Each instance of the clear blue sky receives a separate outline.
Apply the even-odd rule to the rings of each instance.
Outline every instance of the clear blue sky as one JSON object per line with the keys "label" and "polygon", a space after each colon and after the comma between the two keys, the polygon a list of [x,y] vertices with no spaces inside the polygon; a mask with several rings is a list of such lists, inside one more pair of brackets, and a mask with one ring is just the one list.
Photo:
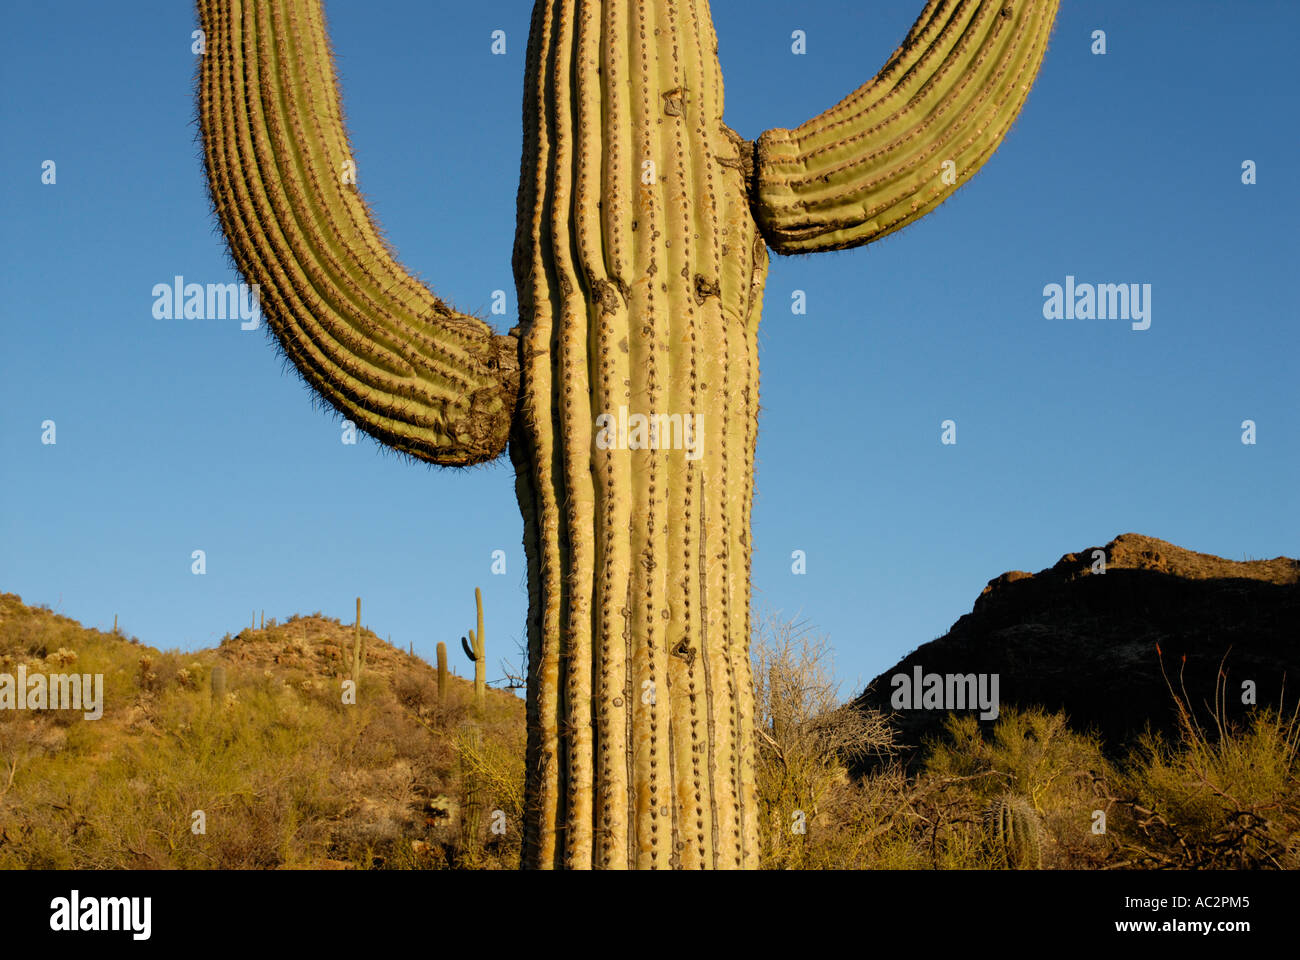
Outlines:
{"label": "clear blue sky", "polygon": [[[1300,11],[1294,2],[1065,2],[1044,68],[1021,118],[994,159],[952,201],[910,229],[862,250],[773,262],[761,335],[762,398],[754,527],[755,608],[804,618],[832,640],[845,695],[966,613],[986,581],[1009,569],[1035,569],[1131,530],[1228,557],[1298,555],[1300,432],[1297,397],[1297,222],[1295,41]],[[526,609],[520,521],[508,462],[458,473],[406,464],[366,439],[351,447],[263,337],[233,321],[153,319],[151,287],[178,274],[199,283],[236,281],[207,205],[193,117],[192,6],[182,0],[8,5],[0,41],[0,311],[0,588],[106,629],[118,613],[125,630],[160,648],[209,646],[264,608],[268,617],[320,610],[348,621],[359,593],[367,625],[426,656],[472,624],[474,586],[484,588],[490,658],[515,655]],[[528,1],[447,4],[438,0],[333,0],[327,2],[362,186],[404,261],[455,306],[487,315],[493,289],[507,289],[514,323],[511,258]],[[715,0],[729,123],[746,137],[806,120],[870,77],[904,36],[923,0]],[[1044,320],[1042,288],[1070,274],[1082,281],[1152,284],[1152,327],[1139,333],[1123,320]],[[507,551],[508,575],[490,576],[491,550]],[[940,445],[940,421],[957,421],[958,445]],[[490,55],[492,30],[507,31],[507,56]],[[792,290],[807,291],[808,315],[791,315]],[[792,30],[807,31],[808,55],[790,53]],[[1240,443],[1242,420],[1257,421],[1258,444]],[[206,550],[207,575],[191,575],[192,550]],[[790,573],[793,549],[807,551],[807,575]],[[1107,31],[1107,55],[1091,54],[1092,30]],[[1242,161],[1256,161],[1258,184],[1241,184]],[[42,161],[57,162],[57,184],[41,184]],[[41,444],[43,420],[57,422],[57,444]]]}

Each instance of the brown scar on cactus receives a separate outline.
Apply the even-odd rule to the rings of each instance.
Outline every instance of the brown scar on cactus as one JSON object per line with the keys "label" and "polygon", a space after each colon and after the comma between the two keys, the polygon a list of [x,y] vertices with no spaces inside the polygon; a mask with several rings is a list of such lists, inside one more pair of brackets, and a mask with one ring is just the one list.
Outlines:
{"label": "brown scar on cactus", "polygon": [[[282,349],[323,401],[388,447],[429,463],[465,467],[509,453],[523,525],[529,588],[526,785],[523,860],[530,867],[688,868],[757,866],[753,699],[749,660],[750,530],[759,389],[757,331],[770,248],[783,255],[863,245],[918,220],[969,179],[999,145],[1025,100],[1046,48],[1058,0],[929,0],[907,37],[876,77],[809,122],[747,140],[724,124],[723,85],[708,0],[536,0],[526,52],[522,168],[513,259],[520,322],[508,335],[448,306],[397,262],[358,191],[336,173],[352,156],[320,0],[197,0],[208,51],[199,61],[198,110],[210,196],[237,267],[262,293],[263,312]],[[620,406],[708,417],[701,458],[688,461],[683,450],[596,449],[594,419]],[[943,182],[948,159],[959,173],[953,184]]]}

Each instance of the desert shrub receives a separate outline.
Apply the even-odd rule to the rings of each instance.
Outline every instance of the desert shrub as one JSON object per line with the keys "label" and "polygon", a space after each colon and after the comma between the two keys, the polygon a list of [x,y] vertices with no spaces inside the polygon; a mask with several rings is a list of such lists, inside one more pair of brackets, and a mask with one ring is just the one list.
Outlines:
{"label": "desert shrub", "polygon": [[[25,606],[13,595],[0,595],[0,662],[104,674],[104,719],[86,722],[80,712],[0,711],[0,867],[92,868],[281,868],[321,864],[367,868],[444,868],[453,863],[440,853],[456,837],[429,807],[459,792],[455,729],[464,714],[464,681],[454,681],[446,705],[426,703],[433,673],[424,665],[424,681],[408,676],[416,670],[364,674],[356,705],[343,705],[337,676],[320,674],[303,655],[303,638],[266,631],[257,635],[264,653],[251,662],[238,645],[225,656],[227,695],[215,703],[209,689],[215,652],[162,653]],[[519,786],[503,791],[501,784],[522,781],[522,703],[493,694],[484,718],[488,769],[510,768],[493,778],[492,804],[509,810],[513,835],[486,845],[484,865],[513,867],[518,864]],[[196,810],[203,813],[204,831],[194,832]],[[320,642],[338,644],[327,624]]]}
{"label": "desert shrub", "polygon": [[514,868],[518,866],[521,852],[523,808],[525,738],[523,728],[517,723],[484,721],[475,728],[469,723],[462,724],[455,737],[461,776],[461,813],[470,799],[466,787],[473,782],[478,788],[476,798],[481,808],[477,842],[469,848],[457,851],[460,861],[479,868]]}
{"label": "desert shrub", "polygon": [[[1070,730],[1065,714],[1047,712],[1040,708],[1018,709],[1005,707],[987,737],[973,714],[949,715],[943,739],[929,744],[922,779],[968,778],[961,792],[968,800],[961,819],[980,824],[990,803],[1005,794],[1024,799],[1042,829],[1042,862],[1045,867],[1076,868],[1101,864],[1113,853],[1114,842],[1104,834],[1093,834],[1094,812],[1107,806],[1096,779],[1108,775],[1111,768],[1096,737]],[[970,863],[971,866],[998,865],[1005,859],[994,844],[987,852],[991,862]]]}
{"label": "desert shrub", "polygon": [[845,811],[854,804],[846,764],[868,753],[887,751],[892,743],[888,726],[878,714],[859,710],[839,702],[829,644],[824,637],[815,637],[801,624],[770,618],[760,625],[751,647],[755,683],[756,753],[756,791],[760,808],[761,863],[770,868],[807,868],[830,865],[844,856],[843,845],[855,839],[845,831],[858,825]]}
{"label": "desert shrub", "polygon": [[1110,780],[1113,802],[1126,816],[1121,848],[1127,865],[1184,868],[1300,869],[1300,711],[1260,707],[1245,723],[1231,724],[1225,717],[1226,675],[1221,672],[1216,683],[1214,703],[1205,719],[1198,716],[1185,689],[1170,688],[1179,716],[1178,735],[1173,739],[1149,732],[1140,740],[1120,775]]}
{"label": "desert shrub", "polygon": [[[0,667],[104,675],[104,718],[87,722],[79,711],[0,711],[0,868],[275,868],[326,865],[384,869],[514,868],[519,864],[524,774],[523,704],[507,694],[490,690],[481,713],[474,711],[470,683],[454,677],[440,702],[432,668],[404,658],[400,670],[364,673],[356,705],[342,704],[338,672],[305,654],[349,642],[351,627],[324,620],[306,640],[280,628],[259,633],[260,660],[227,636],[225,697],[215,703],[209,688],[216,652],[161,653],[0,595]],[[1175,737],[1147,734],[1128,755],[1108,761],[1095,737],[1072,730],[1061,714],[1004,707],[997,723],[981,725],[970,714],[949,716],[943,736],[927,743],[916,773],[892,758],[889,720],[839,702],[827,643],[798,624],[768,620],[753,642],[757,732],[755,755],[763,866],[800,869],[1195,868],[1300,868],[1300,713],[1263,709],[1235,727],[1223,719],[1224,680],[1206,717],[1198,715],[1185,691],[1170,689],[1181,720]],[[462,850],[459,822],[467,775],[481,785],[483,814],[474,857]],[[869,751],[880,755],[871,775],[853,779],[847,772]],[[1006,845],[1007,824],[1034,842],[1023,848]],[[204,811],[206,831],[194,833],[194,811]],[[492,832],[496,810],[504,814],[505,833]],[[1105,816],[1105,833],[1091,832],[1099,809]]]}

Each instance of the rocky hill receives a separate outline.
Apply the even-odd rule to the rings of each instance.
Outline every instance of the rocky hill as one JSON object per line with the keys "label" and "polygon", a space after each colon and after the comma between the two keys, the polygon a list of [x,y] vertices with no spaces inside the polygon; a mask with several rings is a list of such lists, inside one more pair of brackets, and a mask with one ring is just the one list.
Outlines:
{"label": "rocky hill", "polygon": [[[920,694],[896,709],[921,667],[922,687],[927,675],[997,675],[1000,704],[1064,710],[1075,728],[1091,727],[1102,735],[1108,748],[1123,748],[1147,725],[1172,730],[1177,718],[1170,683],[1209,719],[1215,702],[1216,679],[1227,718],[1240,719],[1254,707],[1243,703],[1243,682],[1252,681],[1257,705],[1277,704],[1288,681],[1286,702],[1293,707],[1300,692],[1300,561],[1288,557],[1240,562],[1188,550],[1154,538],[1128,533],[1101,547],[1064,555],[1055,565],[1036,574],[1013,570],[990,581],[976,600],[972,612],[960,618],[945,635],[918,648],[875,679],[855,703],[895,713],[904,741],[913,744],[939,732],[948,710],[924,707]],[[1104,573],[1095,556],[1104,550]],[[907,686],[893,678],[907,676]]]}

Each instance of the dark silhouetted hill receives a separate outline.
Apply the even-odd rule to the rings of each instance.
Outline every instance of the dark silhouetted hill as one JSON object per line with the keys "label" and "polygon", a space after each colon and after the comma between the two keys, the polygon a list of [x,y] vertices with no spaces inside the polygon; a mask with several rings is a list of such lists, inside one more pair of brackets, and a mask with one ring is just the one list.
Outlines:
{"label": "dark silhouetted hill", "polygon": [[[1068,554],[1052,567],[1035,574],[1013,570],[989,582],[973,606],[944,636],[925,644],[876,678],[856,703],[891,712],[891,678],[921,666],[926,674],[998,674],[1000,704],[1065,711],[1075,729],[1094,728],[1111,750],[1125,746],[1147,725],[1170,732],[1176,725],[1175,705],[1162,671],[1208,719],[1222,663],[1227,718],[1240,719],[1253,708],[1242,703],[1244,681],[1254,681],[1258,705],[1278,703],[1285,679],[1290,680],[1289,705],[1300,692],[1300,561],[1288,557],[1240,562],[1188,550],[1158,539],[1128,533],[1101,547]],[[895,717],[905,743],[918,745],[922,737],[939,735],[947,711],[908,709]],[[1097,549],[1105,550],[1105,572],[1093,572]]]}

